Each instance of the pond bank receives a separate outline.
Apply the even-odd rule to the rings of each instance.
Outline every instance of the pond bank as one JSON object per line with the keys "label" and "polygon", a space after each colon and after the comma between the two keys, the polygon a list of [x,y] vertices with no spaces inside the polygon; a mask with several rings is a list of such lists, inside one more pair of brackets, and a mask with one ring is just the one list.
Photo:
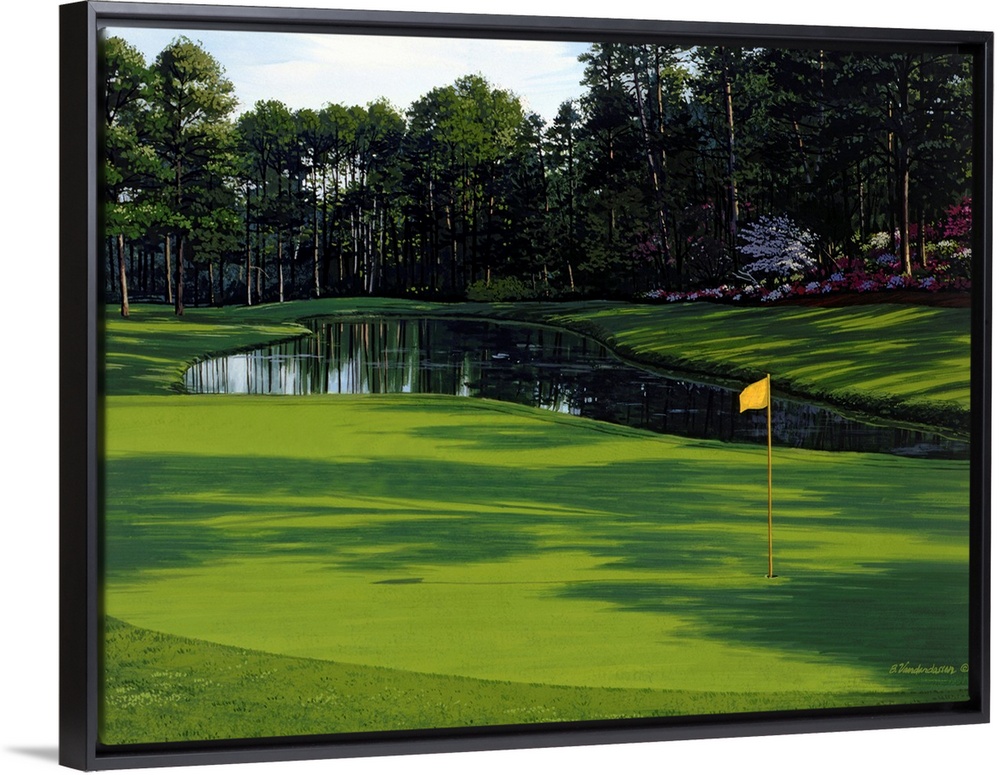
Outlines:
{"label": "pond bank", "polygon": [[264,344],[307,332],[298,322],[317,317],[361,315],[419,315],[476,317],[554,325],[595,338],[622,356],[647,366],[738,384],[753,381],[770,372],[776,391],[858,413],[939,429],[967,437],[970,429],[970,310],[922,306],[879,305],[832,308],[731,308],[698,303],[657,306],[597,301],[561,303],[448,304],[392,299],[328,299],[245,308],[191,309],[178,320],[166,306],[137,305],[128,321],[117,318],[115,307],[107,308],[107,391],[110,395],[178,392],[186,366],[204,356]]}

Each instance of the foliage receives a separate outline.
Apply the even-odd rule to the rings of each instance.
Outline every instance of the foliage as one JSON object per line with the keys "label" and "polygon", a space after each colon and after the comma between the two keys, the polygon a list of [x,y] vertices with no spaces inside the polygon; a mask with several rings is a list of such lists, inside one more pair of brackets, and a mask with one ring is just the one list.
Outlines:
{"label": "foliage", "polygon": [[[199,271],[239,277],[244,287],[219,294],[248,304],[326,294],[406,295],[415,287],[428,297],[455,298],[496,276],[517,278],[546,296],[575,295],[633,297],[646,293],[681,294],[760,282],[773,294],[804,279],[818,261],[829,276],[834,256],[864,256],[876,248],[900,259],[901,275],[926,277],[925,259],[943,239],[971,247],[971,75],[968,57],[952,54],[858,53],[620,43],[595,43],[583,55],[582,94],[548,118],[525,112],[518,95],[473,73],[431,89],[401,110],[378,98],[365,106],[330,103],[316,111],[264,99],[232,123],[235,96],[220,63],[196,43],[178,37],[149,66],[121,40],[108,42],[106,171],[109,232],[123,235],[129,258],[115,257],[137,275],[144,294],[171,293],[167,270],[181,269],[200,220],[219,224],[222,209],[238,218],[226,220],[227,247],[177,273],[179,295],[197,288]],[[106,290],[116,292],[112,271]]]}
{"label": "foliage", "polygon": [[531,286],[516,278],[506,277],[494,277],[488,282],[482,280],[474,282],[468,287],[466,295],[469,301],[484,302],[511,301],[519,301],[537,298],[538,294]]}

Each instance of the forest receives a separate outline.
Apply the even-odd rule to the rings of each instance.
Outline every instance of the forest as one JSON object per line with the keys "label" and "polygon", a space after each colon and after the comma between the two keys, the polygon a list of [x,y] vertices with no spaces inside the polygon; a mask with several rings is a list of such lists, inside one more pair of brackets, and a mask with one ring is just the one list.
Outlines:
{"label": "forest", "polygon": [[580,99],[564,101],[551,121],[525,110],[517,94],[474,73],[432,89],[404,109],[382,98],[363,106],[329,102],[319,111],[263,99],[242,114],[223,65],[199,43],[179,36],[151,62],[120,36],[104,39],[104,296],[128,317],[130,300],[169,303],[180,316],[186,305],[248,305],[318,297],[367,295],[474,301],[592,298],[667,300],[698,297],[765,300],[797,292],[969,289],[971,248],[972,100],[971,57],[949,52],[889,53],[594,42],[580,58],[585,67]]}

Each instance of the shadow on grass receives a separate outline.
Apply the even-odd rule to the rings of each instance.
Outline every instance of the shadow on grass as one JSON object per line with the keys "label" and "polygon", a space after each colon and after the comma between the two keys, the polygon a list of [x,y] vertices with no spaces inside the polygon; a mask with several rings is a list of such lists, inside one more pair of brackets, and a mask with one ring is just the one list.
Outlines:
{"label": "shadow on grass", "polygon": [[[587,551],[605,571],[710,575],[716,567],[734,576],[756,577],[762,545],[760,493],[733,483],[760,478],[754,462],[708,466],[704,460],[642,461],[518,470],[507,467],[434,460],[330,462],[264,458],[163,455],[108,460],[105,577],[117,581],[149,569],[177,569],[234,558],[296,554],[317,557],[335,567],[411,576],[412,567],[494,561],[558,551]],[[932,498],[922,489],[934,469],[918,467],[921,479],[884,470],[885,462],[852,483],[859,467],[827,468],[821,483],[809,469],[787,474],[779,491],[780,505],[796,516],[780,518],[797,529],[781,546],[786,555],[807,555],[820,540],[840,540],[861,530],[877,531],[880,538],[939,538],[949,544],[962,542],[968,530],[940,481],[934,481]],[[814,583],[818,594],[826,587],[843,592],[861,582],[860,593],[843,597],[864,616],[870,611],[918,613],[922,599],[935,611],[948,599],[965,600],[963,565],[937,565],[915,560],[856,569],[849,575],[806,581],[797,570],[797,596]],[[638,586],[581,587],[568,593],[646,610],[690,596],[673,582]],[[719,590],[707,594],[711,611],[725,610],[726,599]],[[768,589],[771,607],[786,592]],[[818,595],[815,605],[822,611],[831,598]],[[770,622],[792,616],[782,608]],[[893,460],[899,470],[914,464]],[[770,625],[762,622],[754,631],[767,631]],[[949,611],[948,620],[965,617]]]}
{"label": "shadow on grass", "polygon": [[[105,471],[109,498],[104,528],[106,578],[116,581],[148,569],[184,568],[228,558],[293,553],[325,557],[340,568],[406,572],[411,566],[496,561],[548,551],[587,551],[597,557],[648,568],[694,569],[717,560],[719,551],[701,532],[672,531],[666,543],[662,530],[681,524],[715,520],[723,530],[732,520],[720,520],[723,509],[709,482],[700,487],[683,485],[691,501],[663,505],[663,466],[647,463],[529,470],[442,461],[321,462],[268,458],[207,458],[172,455],[109,460]],[[727,556],[754,555],[754,538],[733,533],[726,538]],[[624,478],[630,483],[627,493],[612,485]]]}
{"label": "shadow on grass", "polygon": [[661,612],[690,617],[700,634],[758,647],[787,649],[819,658],[832,657],[890,675],[893,665],[906,664],[955,668],[939,676],[946,685],[965,680],[960,667],[968,658],[968,573],[957,563],[911,561],[888,563],[852,572],[799,573],[784,582],[780,579],[711,586],[702,579],[692,583],[674,580],[667,583],[641,582],[579,583],[565,586],[558,594],[565,598],[607,603],[619,610]]}

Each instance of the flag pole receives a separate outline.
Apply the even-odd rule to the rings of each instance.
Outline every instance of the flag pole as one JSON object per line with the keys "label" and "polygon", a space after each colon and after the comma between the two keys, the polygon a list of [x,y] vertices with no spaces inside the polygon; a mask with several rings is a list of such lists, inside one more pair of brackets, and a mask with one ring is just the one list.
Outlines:
{"label": "flag pole", "polygon": [[768,372],[765,377],[747,386],[739,395],[739,405],[740,413],[749,410],[767,409],[767,509],[768,531],[768,571],[767,578],[775,578],[773,566],[772,488],[772,422],[771,399],[771,378]]}
{"label": "flag pole", "polygon": [[771,394],[770,373],[766,374],[767,384],[767,466],[768,488],[768,504],[767,508],[768,526],[768,578],[774,578],[773,567],[772,511],[772,447]]}

